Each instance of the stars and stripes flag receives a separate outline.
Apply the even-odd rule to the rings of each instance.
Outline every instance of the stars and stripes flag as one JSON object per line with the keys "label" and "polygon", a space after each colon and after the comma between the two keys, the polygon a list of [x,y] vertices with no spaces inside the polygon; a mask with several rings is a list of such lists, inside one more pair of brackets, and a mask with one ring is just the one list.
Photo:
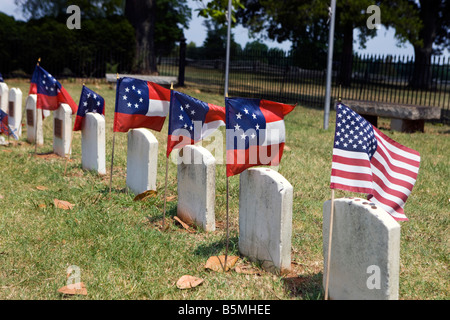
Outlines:
{"label": "stars and stripes flag", "polygon": [[13,136],[14,139],[18,140],[18,138],[10,127],[8,123],[8,114],[2,110],[0,108],[0,133],[3,133],[8,136]]}
{"label": "stars and stripes flag", "polygon": [[95,92],[84,85],[83,85],[79,102],[79,104],[75,121],[73,131],[78,131],[82,129],[82,124],[86,114],[88,112],[98,113],[104,115],[105,113],[105,103],[104,98]]}
{"label": "stars and stripes flag", "polygon": [[226,120],[227,176],[232,176],[240,173],[250,167],[258,165],[279,165],[282,155],[285,142],[285,132],[284,117],[293,110],[295,106],[266,100],[257,99],[235,98],[226,98]]}
{"label": "stars and stripes flag", "polygon": [[60,103],[65,103],[69,105],[72,110],[72,114],[76,114],[78,107],[70,95],[60,83],[49,73],[41,67],[42,66],[37,65],[32,76],[30,87],[29,94],[37,94],[37,103],[36,107],[40,109],[48,110],[52,111],[58,109]]}
{"label": "stars and stripes flag", "polygon": [[167,151],[166,156],[168,157],[173,149],[179,149],[186,145],[194,144],[202,140],[214,132],[218,127],[225,125],[225,108],[204,102],[200,100],[180,92],[172,90],[170,100],[170,108],[168,136]]}
{"label": "stars and stripes flag", "polygon": [[170,90],[163,87],[155,83],[128,77],[118,79],[117,83],[116,100],[114,122],[114,132],[126,132],[130,129],[135,128],[146,128],[161,132],[166,117],[169,111],[170,97]]}
{"label": "stars and stripes flag", "polygon": [[402,221],[408,220],[404,212],[404,205],[416,181],[420,163],[420,154],[416,151],[401,145],[384,134],[358,114],[343,104],[337,104],[336,126],[332,162],[331,182],[330,188],[368,194],[368,199],[389,213],[395,220]]}

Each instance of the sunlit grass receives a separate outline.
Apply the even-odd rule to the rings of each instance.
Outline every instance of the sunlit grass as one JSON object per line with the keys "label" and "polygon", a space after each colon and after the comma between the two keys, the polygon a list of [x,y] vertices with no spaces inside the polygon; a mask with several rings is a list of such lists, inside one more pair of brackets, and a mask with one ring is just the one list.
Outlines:
{"label": "sunlit grass", "polygon": [[[156,228],[162,217],[167,133],[167,122],[161,132],[153,132],[159,142],[158,175],[157,179],[158,197],[142,202],[133,201],[134,195],[125,192],[127,133],[116,133],[112,191],[109,195],[109,173],[112,147],[115,89],[106,83],[86,83],[89,87],[103,96],[106,102],[106,161],[108,174],[103,177],[81,169],[81,133],[74,133],[72,157],[67,167],[67,175],[63,176],[66,160],[58,157],[44,158],[34,156],[34,146],[26,143],[26,125],[19,145],[0,148],[0,299],[58,299],[62,297],[56,290],[66,284],[66,269],[71,264],[81,268],[81,280],[86,284],[88,296],[76,296],[71,299],[322,299],[322,203],[331,197],[329,187],[335,112],[330,113],[330,130],[323,130],[323,110],[299,106],[286,117],[286,150],[278,170],[294,187],[292,248],[293,272],[290,276],[274,276],[259,269],[259,274],[247,275],[230,272],[226,274],[207,271],[203,267],[209,256],[225,253],[225,165],[218,165],[216,171],[216,211],[217,232],[209,233],[200,230],[190,233],[172,223],[165,233]],[[422,159],[418,180],[404,210],[410,221],[401,223],[400,299],[448,299],[449,231],[450,193],[449,182],[450,126],[426,124],[424,133],[407,134],[389,131],[389,119],[379,119],[381,129],[396,141],[420,152]],[[230,254],[238,255],[238,227],[239,177],[230,177]],[[204,101],[224,106],[223,95],[203,92],[194,87],[187,87],[180,90]],[[184,274],[205,278],[205,283],[192,290],[179,290],[174,283]],[[37,149],[39,154],[52,151],[52,117],[44,121],[45,144]],[[177,195],[176,165],[169,162],[168,196]],[[78,82],[62,82],[77,103],[82,84]],[[25,104],[29,84],[25,81],[8,81],[9,87],[20,87]],[[72,210],[57,209],[52,203],[55,198],[76,204]],[[167,217],[176,214],[176,200],[168,202]],[[355,195],[337,190],[337,197]],[[242,257],[241,262],[259,268]],[[293,274],[299,276],[301,281],[292,281]],[[38,190],[36,186],[45,186],[47,190]]]}

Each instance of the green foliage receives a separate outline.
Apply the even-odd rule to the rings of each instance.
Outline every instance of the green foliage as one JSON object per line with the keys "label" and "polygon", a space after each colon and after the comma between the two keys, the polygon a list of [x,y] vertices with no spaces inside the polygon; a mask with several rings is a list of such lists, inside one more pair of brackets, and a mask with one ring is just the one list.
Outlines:
{"label": "green foliage", "polygon": [[[221,24],[225,24],[227,22],[228,0],[214,0],[210,1],[205,5],[202,0],[195,0],[202,3],[203,8],[197,9],[198,15],[207,18],[212,18],[216,22]],[[241,10],[245,8],[241,1],[242,0],[232,0],[232,11],[231,18],[233,23],[237,22],[235,15],[236,10]]]}

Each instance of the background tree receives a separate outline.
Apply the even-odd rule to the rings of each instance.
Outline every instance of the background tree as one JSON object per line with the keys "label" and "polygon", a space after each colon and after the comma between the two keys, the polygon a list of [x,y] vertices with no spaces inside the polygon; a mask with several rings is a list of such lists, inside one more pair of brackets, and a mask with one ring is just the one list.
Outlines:
{"label": "background tree", "polygon": [[[260,0],[242,0],[245,9],[240,9],[237,15],[238,21],[255,33],[266,31],[269,38],[280,42],[291,40],[297,57],[307,58],[302,64],[312,67],[325,67],[327,49],[329,22],[328,8],[330,0],[288,0],[282,1]],[[376,35],[376,29],[368,29],[366,23],[369,16],[365,10],[371,5],[378,5],[381,10],[381,23],[388,27],[395,27],[397,37],[400,42],[416,38],[421,25],[420,19],[414,10],[411,1],[403,0],[393,1],[353,0],[341,0],[337,2],[336,13],[335,46],[335,56],[340,60],[339,77],[338,81],[345,86],[350,86],[352,71],[353,47],[355,40],[358,40],[360,46],[364,48],[366,41]],[[359,39],[354,39],[354,29],[359,30]]]}
{"label": "background tree", "polygon": [[415,56],[415,65],[413,75],[410,84],[413,88],[429,89],[432,80],[431,69],[431,59],[432,55],[440,55],[445,48],[450,49],[450,1],[446,0],[423,0],[417,1],[413,0],[409,0],[406,5],[400,1],[394,1],[394,5],[407,7],[411,15],[417,16],[420,22],[419,27],[414,31],[418,32],[411,32],[410,28],[399,29],[394,25],[397,33],[401,39],[408,41],[413,45]]}
{"label": "background tree", "polygon": [[171,51],[182,34],[182,28],[186,28],[191,16],[190,10],[186,4],[186,0],[66,0],[15,0],[16,4],[20,5],[26,17],[37,19],[45,16],[60,17],[67,17],[66,10],[69,5],[77,5],[80,7],[82,16],[82,30],[83,28],[83,22],[87,19],[101,18],[108,19],[116,15],[125,15],[135,30],[135,52],[133,72],[145,74],[153,74],[157,73],[156,57],[159,54],[165,54]]}

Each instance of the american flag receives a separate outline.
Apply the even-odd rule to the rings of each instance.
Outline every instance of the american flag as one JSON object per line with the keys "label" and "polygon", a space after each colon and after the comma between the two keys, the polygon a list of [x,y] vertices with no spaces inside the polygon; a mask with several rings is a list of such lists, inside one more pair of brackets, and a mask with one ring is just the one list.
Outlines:
{"label": "american flag", "polygon": [[419,152],[406,147],[389,138],[358,114],[343,104],[337,104],[335,137],[334,142],[330,188],[368,194],[368,199],[389,213],[395,220],[402,221],[408,220],[404,212],[404,205],[416,181],[420,163],[420,156]]}

